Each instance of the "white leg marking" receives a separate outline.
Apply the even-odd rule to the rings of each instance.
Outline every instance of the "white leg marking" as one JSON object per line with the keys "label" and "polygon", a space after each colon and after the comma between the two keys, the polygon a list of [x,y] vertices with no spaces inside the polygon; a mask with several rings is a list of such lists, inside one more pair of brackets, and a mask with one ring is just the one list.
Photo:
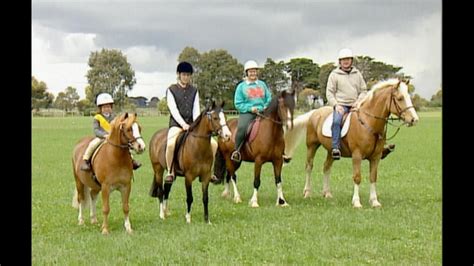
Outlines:
{"label": "white leg marking", "polygon": [[255,208],[259,207],[257,195],[258,192],[257,189],[254,188],[254,192],[250,201],[249,202],[250,206],[254,208]]}
{"label": "white leg marking", "polygon": [[[277,184],[277,197],[276,206],[280,206],[284,207],[289,206],[283,195],[282,187],[282,183],[281,182]],[[283,204],[280,204],[280,198],[283,202]]]}
{"label": "white leg marking", "polygon": [[127,233],[130,234],[133,232],[132,227],[131,229],[131,225],[128,214],[125,218],[124,225],[125,228]]}
{"label": "white leg marking", "polygon": [[376,184],[375,182],[370,184],[370,195],[369,202],[373,208],[382,206],[380,202],[378,201],[376,191]]}
{"label": "white leg marking", "polygon": [[242,202],[241,197],[238,191],[236,182],[232,179],[231,178],[232,185],[233,183],[234,195],[234,202],[236,203],[240,203]]}
{"label": "white leg marking", "polygon": [[354,191],[352,200],[352,204],[354,208],[362,208],[362,206],[360,202],[359,191],[359,185],[355,184],[354,185]]}

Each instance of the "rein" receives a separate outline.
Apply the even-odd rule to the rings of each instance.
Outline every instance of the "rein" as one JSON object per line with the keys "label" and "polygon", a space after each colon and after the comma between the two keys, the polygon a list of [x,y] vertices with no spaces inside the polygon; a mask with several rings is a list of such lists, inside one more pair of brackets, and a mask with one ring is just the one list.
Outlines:
{"label": "rein", "polygon": [[257,113],[256,115],[263,118],[263,119],[267,119],[274,123],[281,125],[284,124],[280,121],[275,120],[268,116],[266,116],[260,113]]}
{"label": "rein", "polygon": [[139,139],[144,139],[140,136],[136,138],[129,139],[125,133],[124,132],[122,126],[120,127],[120,131],[123,135],[127,141],[127,144],[116,144],[111,142],[109,138],[106,139],[105,143],[107,143],[115,147],[123,149],[131,148],[132,144],[133,143],[135,142]]}

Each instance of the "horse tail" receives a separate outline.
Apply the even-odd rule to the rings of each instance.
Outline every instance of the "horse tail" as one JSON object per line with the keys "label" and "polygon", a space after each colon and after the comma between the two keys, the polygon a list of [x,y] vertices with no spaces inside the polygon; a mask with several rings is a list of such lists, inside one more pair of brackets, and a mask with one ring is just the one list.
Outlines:
{"label": "horse tail", "polygon": [[[85,206],[86,208],[90,207],[91,203],[90,188],[86,186],[84,186],[84,194]],[[72,207],[78,210],[79,206],[78,192],[76,188],[75,191],[72,201]]]}
{"label": "horse tail", "polygon": [[216,152],[214,164],[214,174],[217,178],[219,180],[223,181],[225,176],[226,170],[226,162],[223,154],[219,148],[218,148]]}
{"label": "horse tail", "polygon": [[284,152],[287,157],[292,157],[297,147],[301,142],[303,138],[306,134],[307,128],[307,124],[310,118],[316,109],[312,110],[299,116],[293,120],[293,127],[291,130],[285,131],[284,140],[285,138],[285,152]]}

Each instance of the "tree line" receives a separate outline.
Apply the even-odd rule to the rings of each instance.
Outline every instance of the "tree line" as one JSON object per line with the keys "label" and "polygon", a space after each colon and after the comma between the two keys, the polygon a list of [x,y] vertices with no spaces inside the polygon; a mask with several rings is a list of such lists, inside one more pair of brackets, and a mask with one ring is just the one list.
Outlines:
{"label": "tree line", "polygon": [[[86,75],[88,83],[85,89],[85,99],[80,100],[76,88],[69,86],[55,98],[53,94],[48,92],[46,84],[32,76],[32,109],[55,107],[66,111],[77,108],[81,111],[95,108],[95,96],[103,91],[112,94],[118,110],[129,109],[135,104],[126,94],[133,89],[136,83],[135,72],[125,56],[119,49],[103,49],[99,51],[91,52],[88,62],[90,68]],[[225,49],[215,49],[202,53],[192,47],[185,47],[178,57],[178,61],[189,61],[194,67],[193,82],[200,92],[201,102],[205,103],[214,100],[220,101],[225,100],[227,109],[233,109],[233,98],[236,85],[244,76],[243,65]],[[274,94],[281,90],[288,89],[296,90],[298,104],[299,109],[311,109],[312,107],[310,99],[322,98],[326,102],[325,92],[328,77],[331,71],[337,67],[333,62],[321,65],[308,58],[293,58],[286,62],[282,61],[276,62],[271,58],[267,58],[260,72],[259,78],[265,81]],[[403,68],[375,60],[369,56],[356,56],[353,63],[361,72],[369,88],[378,81],[390,78],[412,79],[413,78],[401,72]],[[410,83],[408,91],[412,94],[413,102],[417,109],[426,106],[442,106],[442,88],[428,101],[415,93],[415,87]],[[163,98],[156,106],[160,109],[167,108]]]}

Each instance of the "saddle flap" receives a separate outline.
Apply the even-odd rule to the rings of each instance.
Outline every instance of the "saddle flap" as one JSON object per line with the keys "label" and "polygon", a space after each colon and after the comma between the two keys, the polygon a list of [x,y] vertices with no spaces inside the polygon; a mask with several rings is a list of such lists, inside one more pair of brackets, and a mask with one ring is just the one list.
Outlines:
{"label": "saddle flap", "polygon": [[[247,128],[244,138],[244,142],[246,142],[250,143],[256,138],[260,124],[261,117],[257,117],[256,119],[252,120]],[[237,131],[237,127],[232,130],[232,137],[235,144],[235,139]]]}
{"label": "saddle flap", "polygon": [[[324,121],[322,131],[323,136],[330,137],[332,137],[332,129],[331,131],[333,120],[333,112],[331,112],[326,118]],[[341,138],[345,136],[347,133],[349,129],[350,121],[350,117],[352,114],[352,112],[348,112],[350,113],[344,115],[343,120],[343,126],[341,132]]]}

